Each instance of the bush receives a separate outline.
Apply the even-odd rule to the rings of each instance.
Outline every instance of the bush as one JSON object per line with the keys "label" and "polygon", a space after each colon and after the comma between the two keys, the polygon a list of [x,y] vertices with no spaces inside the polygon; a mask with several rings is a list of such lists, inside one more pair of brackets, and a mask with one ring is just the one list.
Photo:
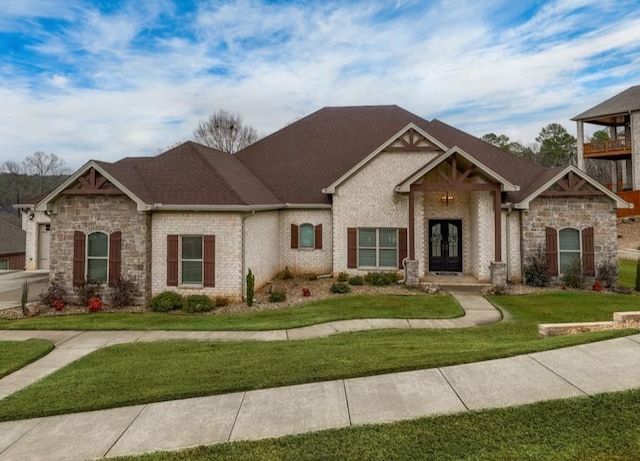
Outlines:
{"label": "bush", "polygon": [[347,282],[349,279],[349,274],[346,272],[340,272],[337,277],[337,281],[340,282]]}
{"label": "bush", "polygon": [[368,284],[376,286],[383,286],[392,285],[396,283],[399,279],[398,274],[394,272],[370,272],[365,275],[364,280]]}
{"label": "bush", "polygon": [[186,312],[192,313],[209,312],[213,310],[215,306],[213,301],[209,297],[205,295],[193,294],[195,295],[189,295],[185,300],[182,309]]}
{"label": "bush", "polygon": [[25,280],[22,286],[21,303],[21,307],[23,315],[26,317],[29,313],[27,306],[28,301],[29,285],[28,281]]}
{"label": "bush", "polygon": [[87,304],[89,312],[98,312],[102,311],[103,304],[102,300],[98,297],[92,297],[88,299],[88,303]]}
{"label": "bush", "polygon": [[184,303],[184,298],[180,294],[170,291],[166,291],[155,296],[149,301],[148,306],[152,311],[159,312],[167,312],[172,310],[181,309]]}
{"label": "bush", "polygon": [[214,301],[215,305],[215,307],[223,307],[228,305],[229,304],[229,300],[227,297],[221,296],[217,296]]}
{"label": "bush", "polygon": [[81,306],[89,306],[89,300],[96,297],[101,298],[100,294],[101,288],[99,282],[91,281],[85,281],[79,286],[75,288],[78,297],[78,301]]}
{"label": "bush", "polygon": [[255,277],[250,268],[246,277],[246,298],[247,306],[251,307],[253,305],[255,284]]}
{"label": "bush", "polygon": [[539,247],[536,254],[527,258],[527,262],[523,268],[524,283],[529,286],[536,287],[545,287],[549,285],[551,278],[549,267],[547,263],[546,256]]}
{"label": "bush", "polygon": [[125,278],[121,278],[110,284],[110,302],[113,307],[119,308],[129,306],[133,304],[136,295],[138,291],[136,284],[131,279]]}
{"label": "bush", "polygon": [[63,275],[57,271],[50,281],[47,290],[40,295],[41,301],[44,305],[56,308],[56,310],[61,310],[64,306],[64,300],[67,294],[64,283]]}
{"label": "bush", "polygon": [[353,286],[360,286],[364,284],[364,280],[362,276],[356,276],[349,278],[348,283]]}
{"label": "bush", "polygon": [[286,299],[286,295],[284,292],[277,291],[273,292],[269,295],[269,302],[275,303],[285,301]]}
{"label": "bush", "polygon": [[351,290],[350,286],[343,282],[336,282],[331,285],[330,290],[332,293],[337,294],[342,294],[349,293]]}
{"label": "bush", "polygon": [[597,281],[598,279],[604,288],[612,288],[616,284],[618,277],[618,269],[617,262],[609,260],[610,261],[603,262],[600,266],[599,265],[596,274]]}
{"label": "bush", "polygon": [[288,280],[293,279],[293,275],[290,271],[287,265],[285,268],[276,275],[277,279],[284,280]]}
{"label": "bush", "polygon": [[582,269],[580,259],[576,258],[570,263],[562,277],[561,282],[569,288],[573,288],[578,289],[583,288],[584,282],[584,278],[582,274]]}
{"label": "bush", "polygon": [[318,280],[318,274],[314,273],[308,273],[303,275],[304,278],[309,281],[313,281]]}

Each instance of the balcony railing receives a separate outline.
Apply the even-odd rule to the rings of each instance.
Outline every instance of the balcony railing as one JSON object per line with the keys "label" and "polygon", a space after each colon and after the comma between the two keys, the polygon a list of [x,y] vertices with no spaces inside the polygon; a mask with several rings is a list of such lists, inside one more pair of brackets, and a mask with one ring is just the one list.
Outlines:
{"label": "balcony railing", "polygon": [[616,139],[618,140],[600,141],[584,144],[584,156],[590,157],[627,154],[631,154],[631,144],[630,140],[624,139]]}

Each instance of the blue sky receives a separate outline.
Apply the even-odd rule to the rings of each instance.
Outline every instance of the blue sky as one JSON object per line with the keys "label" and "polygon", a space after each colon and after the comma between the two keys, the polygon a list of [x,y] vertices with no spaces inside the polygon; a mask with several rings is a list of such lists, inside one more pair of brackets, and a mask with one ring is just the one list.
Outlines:
{"label": "blue sky", "polygon": [[640,1],[570,0],[544,1],[477,0],[408,1],[149,0],[3,0],[0,17],[0,161],[19,160],[38,150],[59,155],[74,169],[93,158],[112,162],[125,156],[152,155],[166,147],[189,138],[198,121],[219,109],[236,112],[264,135],[324,106],[397,104],[427,119],[437,118],[478,136],[488,132],[506,133],[512,140],[530,144],[544,125],[558,121],[574,134],[573,116],[632,85],[640,84]]}

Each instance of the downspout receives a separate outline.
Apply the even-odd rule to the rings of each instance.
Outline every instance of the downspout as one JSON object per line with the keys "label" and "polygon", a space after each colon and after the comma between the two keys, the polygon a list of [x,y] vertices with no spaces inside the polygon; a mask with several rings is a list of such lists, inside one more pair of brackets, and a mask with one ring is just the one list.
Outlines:
{"label": "downspout", "polygon": [[511,250],[510,233],[510,217],[512,210],[512,202],[507,202],[506,226],[506,261],[507,279],[508,284],[511,282],[510,263]]}
{"label": "downspout", "polygon": [[245,273],[247,269],[246,266],[246,250],[245,227],[245,223],[246,219],[247,219],[255,214],[255,210],[253,210],[249,213],[242,214],[241,225],[241,249],[242,253],[241,286],[241,296],[243,300],[245,300],[246,288],[246,282]]}

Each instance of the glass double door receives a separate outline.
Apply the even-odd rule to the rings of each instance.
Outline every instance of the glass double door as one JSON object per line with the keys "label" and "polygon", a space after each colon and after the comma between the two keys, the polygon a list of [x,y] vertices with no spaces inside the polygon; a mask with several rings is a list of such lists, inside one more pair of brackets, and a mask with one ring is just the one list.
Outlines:
{"label": "glass double door", "polygon": [[429,271],[434,272],[462,272],[462,220],[429,220],[428,224],[429,228]]}

